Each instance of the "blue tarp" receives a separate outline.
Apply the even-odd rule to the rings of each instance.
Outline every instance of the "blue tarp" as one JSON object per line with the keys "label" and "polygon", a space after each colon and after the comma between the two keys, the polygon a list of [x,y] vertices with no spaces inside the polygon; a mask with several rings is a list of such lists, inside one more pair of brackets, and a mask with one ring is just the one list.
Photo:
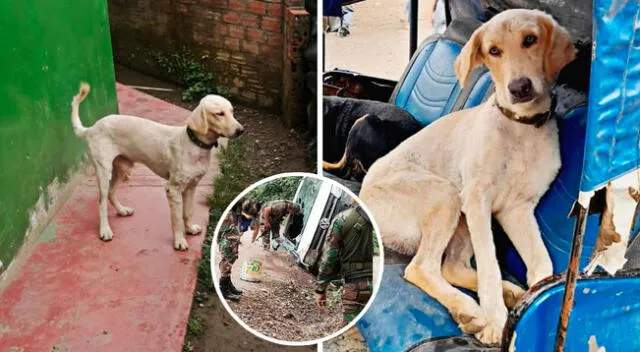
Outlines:
{"label": "blue tarp", "polygon": [[640,160],[640,2],[633,0],[594,0],[594,51],[591,72],[588,119],[581,185],[581,191],[591,191],[603,185],[608,181],[637,168]]}

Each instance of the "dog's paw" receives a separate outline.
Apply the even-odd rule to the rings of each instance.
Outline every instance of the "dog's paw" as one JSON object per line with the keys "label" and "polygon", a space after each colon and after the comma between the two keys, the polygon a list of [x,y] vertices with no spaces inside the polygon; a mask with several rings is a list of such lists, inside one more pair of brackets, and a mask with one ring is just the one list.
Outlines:
{"label": "dog's paw", "polygon": [[199,225],[193,224],[186,226],[186,230],[187,234],[191,235],[195,235],[199,234],[202,230],[202,229]]}
{"label": "dog's paw", "polygon": [[514,285],[515,286],[503,290],[503,297],[505,304],[509,309],[513,309],[516,305],[520,298],[526,291],[521,288]]}
{"label": "dog's paw", "polygon": [[505,306],[497,306],[486,310],[487,314],[487,322],[481,330],[475,334],[475,337],[484,344],[490,346],[499,346],[501,342],[502,336],[508,313]]}
{"label": "dog's paw", "polygon": [[468,334],[473,334],[478,332],[486,325],[487,321],[485,317],[484,312],[476,302],[471,299],[462,302],[464,304],[451,312],[454,319],[458,324],[462,331]]}
{"label": "dog's paw", "polygon": [[475,337],[481,342],[486,345],[491,346],[500,346],[504,327],[504,324],[501,325],[493,321],[489,321],[479,332],[475,334]]}
{"label": "dog's paw", "polygon": [[481,315],[473,315],[462,313],[455,316],[454,317],[458,324],[459,328],[465,333],[469,334],[473,334],[477,333],[483,329],[487,323],[486,319]]}
{"label": "dog's paw", "polygon": [[129,207],[123,207],[117,210],[117,215],[125,217],[126,216],[130,216],[134,214],[134,209]]}
{"label": "dog's paw", "polygon": [[106,227],[107,228],[101,228],[100,231],[100,239],[104,241],[110,241],[112,240],[114,235],[113,234],[112,230],[110,228]]}
{"label": "dog's paw", "polygon": [[174,240],[174,249],[181,251],[185,251],[188,250],[188,244],[185,238],[183,237]]}

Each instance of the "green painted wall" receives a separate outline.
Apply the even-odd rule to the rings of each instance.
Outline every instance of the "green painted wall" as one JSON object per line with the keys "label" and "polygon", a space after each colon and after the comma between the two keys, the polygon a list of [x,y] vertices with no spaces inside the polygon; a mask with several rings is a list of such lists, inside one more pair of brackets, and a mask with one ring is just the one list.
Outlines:
{"label": "green painted wall", "polygon": [[117,112],[117,104],[106,0],[23,0],[19,1],[0,1],[0,236],[0,259],[6,268],[24,241],[24,235],[29,225],[29,213],[41,195],[50,200],[51,195],[46,193],[47,186],[56,178],[65,183],[70,170],[80,161],[85,149],[84,143],[74,136],[70,121],[70,102],[82,79],[92,85],[92,92],[81,106],[80,115],[85,125],[107,114]]}

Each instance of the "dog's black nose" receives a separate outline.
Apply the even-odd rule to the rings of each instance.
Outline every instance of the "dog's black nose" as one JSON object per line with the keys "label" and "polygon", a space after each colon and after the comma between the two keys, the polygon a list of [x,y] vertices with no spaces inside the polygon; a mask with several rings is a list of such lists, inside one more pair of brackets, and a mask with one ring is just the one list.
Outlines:
{"label": "dog's black nose", "polygon": [[507,85],[512,97],[512,101],[515,103],[525,102],[533,99],[533,88],[532,84],[531,79],[524,77],[513,80]]}
{"label": "dog's black nose", "polygon": [[240,129],[237,129],[234,135],[234,137],[238,137],[240,136],[244,133],[244,129],[242,128],[238,128]]}

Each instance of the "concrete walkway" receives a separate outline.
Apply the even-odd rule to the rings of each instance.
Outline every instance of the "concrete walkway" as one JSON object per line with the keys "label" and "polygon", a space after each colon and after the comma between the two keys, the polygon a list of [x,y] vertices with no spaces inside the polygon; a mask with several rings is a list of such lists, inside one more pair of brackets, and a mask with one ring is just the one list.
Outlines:
{"label": "concrete walkway", "polygon": [[[187,237],[190,248],[186,253],[173,250],[168,203],[166,199],[163,180],[141,165],[136,165],[131,182],[119,188],[118,196],[121,202],[136,209],[132,217],[118,217],[113,208],[109,208],[109,219],[115,235],[112,242],[102,242],[98,236],[98,193],[94,176],[89,176],[74,190],[72,195],[55,216],[31,251],[20,258],[20,265],[12,268],[0,296],[0,351],[181,351],[195,285],[203,235]],[[144,117],[167,124],[182,125],[190,112],[122,85],[117,86],[120,113]],[[206,226],[208,211],[205,200],[211,189],[213,178],[211,174],[204,177],[198,189],[195,210],[196,223]],[[216,166],[217,161],[214,155],[211,166]]]}

